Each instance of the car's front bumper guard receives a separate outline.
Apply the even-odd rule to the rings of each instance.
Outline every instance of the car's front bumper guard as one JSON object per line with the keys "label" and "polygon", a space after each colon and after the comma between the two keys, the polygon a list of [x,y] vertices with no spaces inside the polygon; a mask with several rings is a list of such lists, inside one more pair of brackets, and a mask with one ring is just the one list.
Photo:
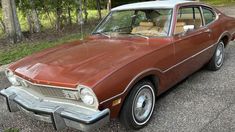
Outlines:
{"label": "car's front bumper guard", "polygon": [[102,126],[109,122],[110,117],[110,113],[109,109],[106,109],[102,111],[97,111],[78,106],[72,105],[74,104],[69,104],[57,102],[52,102],[35,96],[19,88],[12,86],[10,87],[2,90],[0,93],[2,95],[6,98],[8,108],[10,112],[16,112],[20,110],[24,112],[28,115],[38,120],[48,122],[53,124],[55,129],[58,130],[64,129],[66,126],[74,128],[79,130],[86,131],[92,130]]}

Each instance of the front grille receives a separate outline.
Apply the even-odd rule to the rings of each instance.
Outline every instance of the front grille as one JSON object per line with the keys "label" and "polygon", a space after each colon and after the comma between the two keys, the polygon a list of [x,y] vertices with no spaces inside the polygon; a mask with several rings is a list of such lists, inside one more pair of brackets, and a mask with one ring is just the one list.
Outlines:
{"label": "front grille", "polygon": [[63,94],[62,89],[53,88],[38,86],[34,86],[30,84],[27,88],[36,92],[45,96],[49,97],[62,98],[64,97],[64,92]]}
{"label": "front grille", "polygon": [[75,100],[79,100],[78,93],[76,90],[71,90],[59,88],[48,87],[44,86],[40,86],[34,85],[29,82],[26,81],[22,79],[20,79],[18,80],[22,83],[21,84],[25,90],[31,91],[44,96],[46,97],[55,98],[64,99]]}

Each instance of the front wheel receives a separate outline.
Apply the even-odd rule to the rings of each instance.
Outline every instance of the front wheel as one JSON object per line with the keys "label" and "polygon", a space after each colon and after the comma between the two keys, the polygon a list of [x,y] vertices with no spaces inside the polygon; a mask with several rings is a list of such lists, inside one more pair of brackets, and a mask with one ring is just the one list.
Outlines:
{"label": "front wheel", "polygon": [[225,46],[223,41],[220,41],[217,46],[216,50],[213,56],[208,65],[208,69],[214,71],[215,71],[219,70],[222,66],[224,62],[224,52]]}
{"label": "front wheel", "polygon": [[121,123],[128,129],[133,129],[135,130],[140,129],[147,125],[153,113],[153,112],[155,105],[155,89],[153,85],[150,81],[142,81],[135,85],[124,103],[124,105],[121,112],[120,119]]}

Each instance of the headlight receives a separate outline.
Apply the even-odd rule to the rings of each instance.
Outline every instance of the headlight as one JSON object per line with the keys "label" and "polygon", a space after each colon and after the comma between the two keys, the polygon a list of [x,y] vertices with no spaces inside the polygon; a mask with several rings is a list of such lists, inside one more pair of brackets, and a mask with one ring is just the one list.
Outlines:
{"label": "headlight", "polygon": [[12,85],[17,86],[21,85],[20,84],[20,83],[17,79],[12,71],[8,70],[7,69],[5,73],[8,79],[12,84]]}
{"label": "headlight", "polygon": [[98,108],[98,101],[93,91],[89,88],[85,86],[79,85],[79,86],[78,88],[80,97],[83,103],[89,106],[93,107]]}

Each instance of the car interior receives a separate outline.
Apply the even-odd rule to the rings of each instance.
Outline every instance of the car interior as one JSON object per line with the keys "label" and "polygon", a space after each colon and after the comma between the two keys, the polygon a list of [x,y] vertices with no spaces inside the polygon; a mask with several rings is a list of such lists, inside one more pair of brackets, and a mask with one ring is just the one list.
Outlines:
{"label": "car interior", "polygon": [[193,7],[194,8],[190,7],[185,7],[187,8],[183,8],[179,9],[178,15],[177,17],[177,21],[175,29],[174,34],[179,34],[185,32],[184,26],[189,25],[193,25],[195,30],[196,29],[200,28],[203,25],[202,20],[201,14],[199,8]]}
{"label": "car interior", "polygon": [[[168,36],[172,17],[172,10],[170,9],[157,9],[153,10],[146,10],[124,11],[116,13],[115,13],[102,25],[99,28],[97,32],[109,33],[109,35],[116,35],[125,34],[140,35],[144,37],[156,36],[160,37],[161,36]],[[175,35],[179,34],[198,29],[203,26],[203,21],[201,13],[200,8],[196,7],[183,7],[179,9],[178,13],[177,20],[174,32]]]}
{"label": "car interior", "polygon": [[169,24],[168,17],[170,17],[170,15],[166,14],[161,14],[161,13],[157,11],[153,11],[151,12],[146,12],[146,18],[140,22],[138,23],[140,24],[134,27],[133,28],[131,32],[133,34],[141,34],[147,36],[158,36],[167,35],[168,31],[168,29],[167,29],[169,25],[166,24]]}

